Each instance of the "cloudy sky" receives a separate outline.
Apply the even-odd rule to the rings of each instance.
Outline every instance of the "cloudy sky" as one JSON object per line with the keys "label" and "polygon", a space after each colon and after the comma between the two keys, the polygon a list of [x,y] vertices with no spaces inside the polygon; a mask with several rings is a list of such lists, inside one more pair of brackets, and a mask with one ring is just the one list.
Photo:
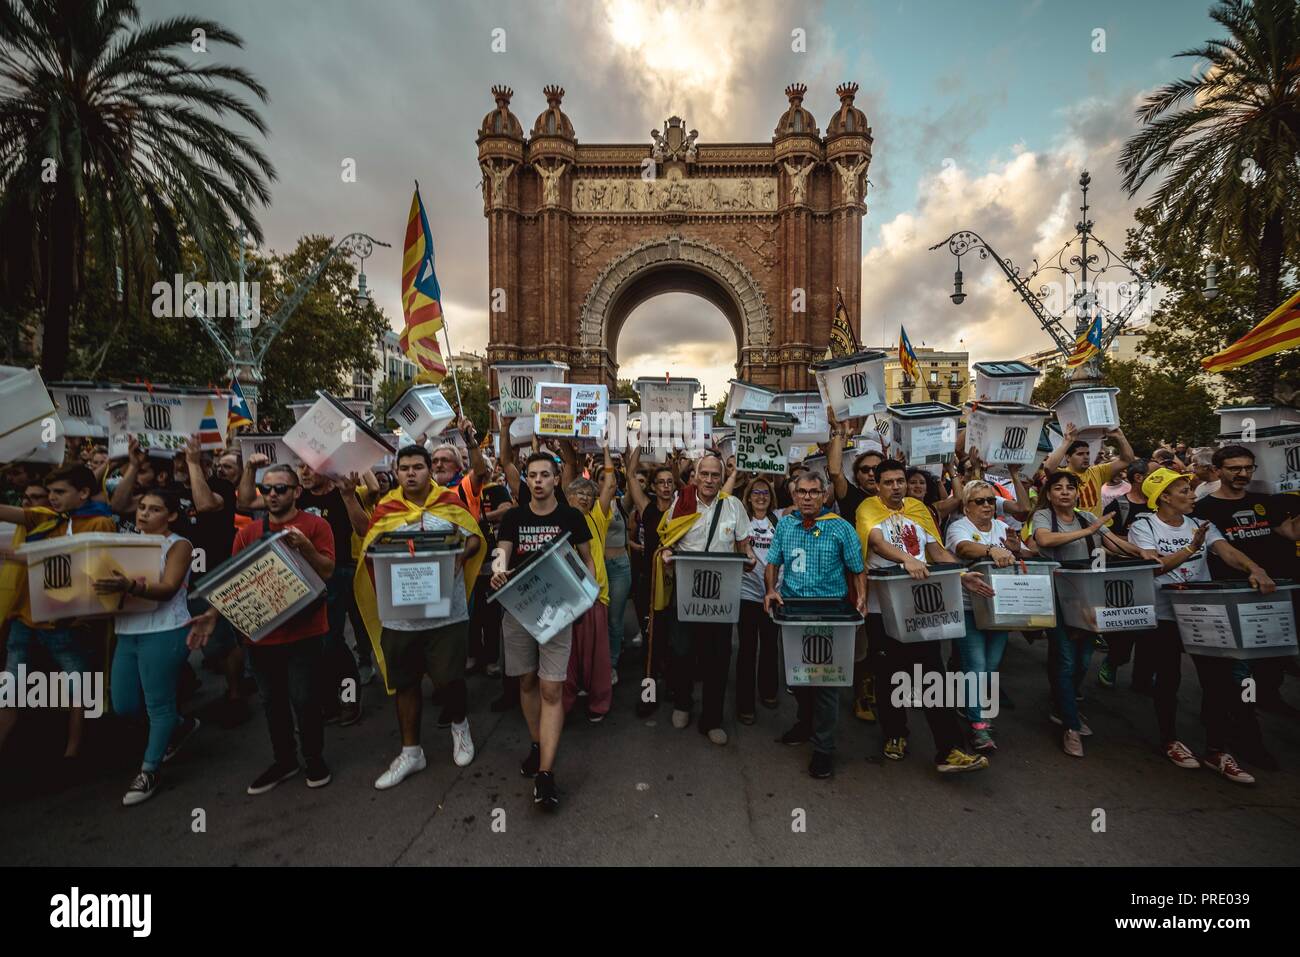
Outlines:
{"label": "cloudy sky", "polygon": [[[244,37],[243,51],[212,44],[208,55],[249,67],[270,90],[268,151],[280,175],[262,220],[270,246],[287,249],[301,234],[364,231],[395,244],[367,262],[368,281],[396,327],[400,325],[400,244],[415,178],[419,179],[435,237],[437,268],[455,350],[484,351],[487,337],[487,245],[474,138],[496,82],[514,87],[513,109],[526,130],[546,104],[540,89],[549,82],[565,86],[564,107],[581,142],[640,142],[671,113],[682,114],[704,142],[767,141],[786,104],[782,89],[795,79],[809,86],[806,104],[824,132],[839,81],[855,80],[875,138],[863,246],[862,339],[867,343],[895,342],[900,321],[916,344],[968,348],[974,360],[1008,358],[1049,343],[991,264],[964,263],[969,299],[959,308],[949,303],[952,258],[927,248],[959,228],[974,228],[1019,265],[1053,253],[1074,231],[1079,170],[1092,171],[1094,216],[1099,233],[1119,249],[1136,202],[1121,195],[1114,163],[1143,93],[1191,70],[1193,61],[1172,56],[1217,33],[1200,0],[1097,0],[1084,6],[1059,0],[844,0],[837,2],[610,0],[464,0],[140,0],[146,20],[188,13],[213,18]],[[686,294],[670,294],[648,301],[632,315],[618,343],[621,375],[696,374],[716,400],[731,373],[737,345],[728,323],[711,305]],[[356,182],[344,182],[340,171],[346,159],[356,161]],[[806,51],[792,50],[794,30],[805,31]],[[505,51],[491,52],[497,29],[504,31]]]}

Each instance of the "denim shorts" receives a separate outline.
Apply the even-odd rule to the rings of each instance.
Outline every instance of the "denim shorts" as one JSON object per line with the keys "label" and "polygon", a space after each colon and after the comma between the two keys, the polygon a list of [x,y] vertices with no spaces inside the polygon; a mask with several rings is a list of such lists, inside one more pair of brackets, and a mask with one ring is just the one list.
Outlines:
{"label": "denim shorts", "polygon": [[30,662],[31,648],[34,643],[43,647],[53,660],[58,670],[67,673],[83,673],[91,670],[88,650],[72,629],[66,627],[45,629],[32,627],[17,619],[11,620],[7,646],[7,660],[5,670],[15,674],[19,665],[26,665]]}

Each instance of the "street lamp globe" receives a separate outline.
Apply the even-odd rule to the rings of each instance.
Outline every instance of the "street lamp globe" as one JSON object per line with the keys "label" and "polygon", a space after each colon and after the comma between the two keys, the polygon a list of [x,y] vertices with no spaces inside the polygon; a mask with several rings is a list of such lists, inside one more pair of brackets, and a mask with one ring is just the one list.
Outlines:
{"label": "street lamp globe", "polygon": [[963,277],[961,269],[959,268],[955,271],[954,278],[954,290],[950,298],[955,305],[959,305],[963,303],[966,297],[963,291]]}
{"label": "street lamp globe", "polygon": [[1212,300],[1216,298],[1219,293],[1217,281],[1217,265],[1213,260],[1207,263],[1205,271],[1205,285],[1202,291],[1203,297],[1207,300]]}

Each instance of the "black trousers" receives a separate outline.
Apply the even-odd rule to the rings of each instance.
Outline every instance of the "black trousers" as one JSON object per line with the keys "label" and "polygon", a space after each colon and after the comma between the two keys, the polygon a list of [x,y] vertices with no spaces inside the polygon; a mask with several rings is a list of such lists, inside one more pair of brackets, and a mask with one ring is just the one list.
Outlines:
{"label": "black trousers", "polygon": [[[906,711],[894,704],[894,674],[904,673],[911,681],[914,665],[920,664],[923,673],[934,672],[941,674],[945,672],[941,654],[941,642],[935,641],[904,643],[890,637],[884,631],[882,614],[868,614],[866,621],[869,653],[875,688],[877,718],[885,738],[903,737],[908,734]],[[936,761],[943,760],[951,750],[962,746],[961,732],[954,711],[946,707],[927,707],[922,710],[934,741]]]}
{"label": "black trousers", "polygon": [[[1135,668],[1145,664],[1154,675],[1154,702],[1161,745],[1179,740],[1176,728],[1176,716],[1181,678],[1182,657],[1184,650],[1176,622],[1160,620],[1156,629],[1139,634],[1135,640]],[[1241,690],[1233,678],[1235,659],[1190,654],[1191,659],[1196,670],[1202,693],[1200,716],[1205,729],[1207,751],[1228,751],[1232,718],[1234,714],[1254,722],[1253,710],[1240,707]]]}
{"label": "black trousers", "polygon": [[489,603],[488,598],[490,576],[480,575],[475,583],[471,601],[468,648],[468,657],[475,659],[478,666],[497,662],[501,643],[502,606],[498,603]]}
{"label": "black trousers", "polygon": [[765,611],[761,602],[742,599],[740,613],[738,650],[736,666],[736,709],[738,714],[751,715],[755,714],[755,688],[760,698],[771,701],[777,697],[779,680],[778,627]]}
{"label": "black trousers", "polygon": [[733,625],[697,622],[678,623],[676,638],[672,643],[673,657],[672,683],[675,709],[689,711],[693,704],[693,659],[698,659],[703,687],[703,696],[698,728],[703,733],[722,726],[723,708],[730,663]]}
{"label": "black trousers", "polygon": [[251,662],[263,705],[276,764],[297,764],[297,749],[294,739],[295,718],[303,757],[308,760],[323,756],[324,722],[320,694],[324,635],[280,645],[251,645]]}

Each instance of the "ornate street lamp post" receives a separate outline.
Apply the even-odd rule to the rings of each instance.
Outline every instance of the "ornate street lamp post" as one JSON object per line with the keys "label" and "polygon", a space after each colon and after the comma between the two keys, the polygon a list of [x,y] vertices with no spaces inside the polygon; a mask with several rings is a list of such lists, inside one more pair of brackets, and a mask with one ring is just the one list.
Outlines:
{"label": "ornate street lamp post", "polygon": [[[1071,380],[1078,386],[1100,382],[1100,358],[1163,273],[1163,265],[1149,276],[1143,276],[1092,232],[1093,221],[1088,218],[1089,207],[1087,195],[1091,179],[1087,170],[1078,178],[1083,198],[1080,221],[1076,225],[1076,235],[1045,263],[1033,262],[1033,270],[1025,277],[1010,259],[1002,257],[986,240],[972,230],[961,230],[931,247],[931,251],[945,245],[957,261],[952,302],[959,306],[966,298],[961,267],[961,256],[976,252],[981,260],[992,259],[1050,337],[1063,357],[1070,357],[1079,338],[1088,332],[1099,315],[1102,320],[1101,352],[1075,369]],[[1060,273],[1059,283],[1064,286],[1066,306],[1054,313],[1047,304],[1053,290],[1052,283],[1044,282],[1035,293],[1030,288],[1040,273]],[[1128,275],[1116,282],[1101,279],[1111,270]],[[1099,298],[1096,291],[1099,283],[1114,294]]]}
{"label": "ornate street lamp post", "polygon": [[263,381],[262,364],[268,349],[307,294],[319,280],[331,262],[340,254],[359,257],[362,264],[356,296],[359,305],[369,300],[363,261],[372,254],[374,245],[391,246],[360,232],[351,233],[335,244],[320,262],[298,281],[272,317],[263,322],[259,311],[251,309],[245,277],[246,229],[241,226],[239,232],[240,257],[239,262],[239,312],[232,330],[228,330],[203,312],[201,297],[191,300],[191,310],[230,366],[233,376],[238,382],[256,422],[260,386]]}

